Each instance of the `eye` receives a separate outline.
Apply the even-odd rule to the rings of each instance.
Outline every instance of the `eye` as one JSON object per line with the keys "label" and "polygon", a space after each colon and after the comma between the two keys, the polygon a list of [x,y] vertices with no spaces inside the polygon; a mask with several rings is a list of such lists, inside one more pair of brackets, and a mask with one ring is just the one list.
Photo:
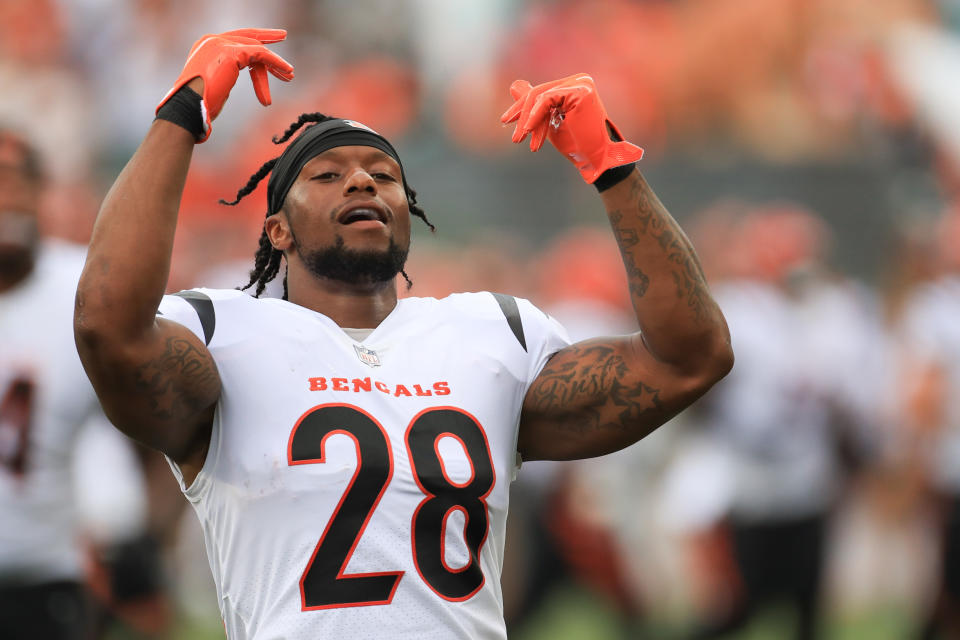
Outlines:
{"label": "eye", "polygon": [[381,172],[374,172],[372,175],[375,179],[391,181],[395,182],[397,179],[392,175],[387,173]]}
{"label": "eye", "polygon": [[323,172],[316,175],[311,178],[311,180],[316,180],[327,181],[335,179],[338,175],[337,173],[330,171],[326,171],[328,172]]}

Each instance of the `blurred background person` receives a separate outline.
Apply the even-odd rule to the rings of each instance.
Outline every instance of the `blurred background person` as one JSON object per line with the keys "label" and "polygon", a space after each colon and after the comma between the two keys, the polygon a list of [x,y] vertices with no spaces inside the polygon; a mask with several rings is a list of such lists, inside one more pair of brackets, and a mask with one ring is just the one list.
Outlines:
{"label": "blurred background person", "polygon": [[905,352],[906,365],[903,385],[906,391],[907,427],[912,433],[910,441],[923,465],[925,482],[935,506],[938,531],[936,542],[939,553],[937,584],[921,629],[917,637],[926,640],[960,637],[960,206],[954,205],[945,212],[936,227],[935,246],[938,266],[936,276],[916,287],[904,310]]}
{"label": "blurred background person", "polygon": [[[792,632],[783,636],[805,639],[820,637],[820,613],[830,516],[843,495],[850,470],[858,468],[868,451],[867,416],[859,389],[869,385],[870,369],[864,370],[876,330],[871,326],[870,310],[858,289],[827,272],[824,259],[830,241],[826,226],[817,216],[798,206],[784,203],[759,207],[747,213],[731,235],[736,247],[732,278],[714,287],[729,316],[737,362],[730,378],[702,398],[697,416],[711,441],[708,446],[720,456],[713,478],[703,467],[692,471],[716,493],[715,514],[721,519],[736,572],[727,572],[730,583],[717,585],[726,599],[691,636],[695,638],[721,637],[747,625],[763,606],[786,601],[795,617]],[[698,496],[673,495],[673,502],[696,501]]]}
{"label": "blurred background person", "polygon": [[146,490],[140,462],[129,441],[118,437],[101,412],[77,357],[69,324],[72,293],[83,265],[84,251],[80,246],[42,238],[39,223],[47,177],[36,149],[20,134],[0,126],[0,521],[0,636],[7,638],[85,638],[113,618],[127,618],[134,628],[156,633],[167,623],[155,565],[157,555],[146,536]]}
{"label": "blurred background person", "polygon": [[[641,497],[644,484],[637,474],[652,467],[637,463],[640,458],[651,458],[648,441],[642,448],[621,451],[601,459],[564,462],[540,461],[526,462],[511,490],[511,499],[519,506],[510,517],[513,548],[509,552],[512,566],[502,580],[519,582],[515,605],[508,620],[508,631],[521,632],[542,610],[548,600],[565,590],[578,589],[601,601],[614,616],[617,636],[633,639],[641,630],[643,606],[627,550],[634,511],[644,506]],[[636,330],[627,293],[627,282],[615,242],[606,229],[578,226],[556,236],[527,266],[534,278],[533,294],[543,310],[561,323],[575,342],[606,335],[622,335]],[[626,486],[635,487],[631,492],[621,491]]]}
{"label": "blurred background person", "polygon": [[71,453],[81,425],[97,402],[79,362],[67,320],[70,312],[70,287],[75,287],[83,261],[82,249],[58,244],[40,244],[38,214],[44,178],[38,155],[26,140],[9,129],[0,129],[0,374],[0,512],[4,524],[0,532],[0,629],[7,638],[82,638],[89,623],[89,607],[83,585],[83,557],[80,549],[70,473]]}

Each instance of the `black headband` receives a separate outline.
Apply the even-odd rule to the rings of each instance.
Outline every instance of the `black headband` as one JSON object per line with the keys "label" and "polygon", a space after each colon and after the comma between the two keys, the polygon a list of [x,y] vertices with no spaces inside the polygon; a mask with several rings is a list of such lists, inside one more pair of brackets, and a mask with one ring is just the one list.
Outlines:
{"label": "black headband", "polygon": [[285,150],[272,169],[267,188],[268,207],[267,216],[277,213],[281,208],[288,192],[305,164],[321,153],[335,147],[344,146],[367,146],[379,149],[393,158],[400,166],[404,189],[409,196],[410,192],[399,156],[393,146],[385,138],[364,125],[350,120],[334,119],[310,126],[297,137]]}

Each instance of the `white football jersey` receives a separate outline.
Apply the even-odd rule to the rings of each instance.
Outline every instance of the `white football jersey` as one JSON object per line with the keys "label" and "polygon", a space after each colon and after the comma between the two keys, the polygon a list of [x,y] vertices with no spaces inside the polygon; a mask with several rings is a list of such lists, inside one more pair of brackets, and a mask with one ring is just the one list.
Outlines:
{"label": "white football jersey", "polygon": [[87,416],[97,407],[96,398],[78,357],[72,332],[73,303],[84,256],[82,248],[51,242],[41,247],[34,270],[23,283],[0,295],[0,524],[0,577],[8,580],[38,581],[80,578],[82,565],[76,539],[77,534],[71,462],[76,437]]}
{"label": "white football jersey", "polygon": [[912,357],[922,362],[933,363],[942,369],[945,379],[945,405],[942,412],[942,424],[938,425],[936,442],[933,448],[931,464],[934,480],[939,488],[952,494],[960,494],[960,318],[960,275],[955,274],[946,276],[918,288],[909,302],[904,321],[907,345],[912,351]]}
{"label": "white football jersey", "polygon": [[516,446],[520,409],[529,386],[552,354],[570,342],[560,325],[525,300],[489,293],[456,294],[444,299],[406,297],[362,343],[352,339],[327,316],[282,300],[253,298],[236,291],[199,289],[163,298],[160,314],[185,325],[207,343],[223,381],[207,458],[195,481],[183,490],[199,516],[229,640],[344,638],[505,638],[500,581],[509,488],[518,468]]}
{"label": "white football jersey", "polygon": [[800,298],[792,298],[775,286],[753,281],[730,281],[713,288],[715,296],[728,322],[736,361],[733,370],[705,397],[703,407],[717,440],[713,448],[730,456],[728,464],[715,464],[715,470],[732,473],[734,477],[714,481],[715,486],[730,485],[729,507],[740,519],[760,521],[822,513],[835,501],[840,484],[840,469],[835,455],[836,427],[832,414],[833,407],[853,408],[860,404],[849,378],[856,375],[860,385],[875,384],[863,371],[873,331],[854,286],[816,283]]}

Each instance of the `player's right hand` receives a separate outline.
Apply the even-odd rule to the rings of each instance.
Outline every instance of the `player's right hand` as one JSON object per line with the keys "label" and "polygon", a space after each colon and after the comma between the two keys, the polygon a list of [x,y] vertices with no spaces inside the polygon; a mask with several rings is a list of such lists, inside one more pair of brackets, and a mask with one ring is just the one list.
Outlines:
{"label": "player's right hand", "polygon": [[205,141],[210,135],[212,120],[218,116],[242,68],[249,67],[255,92],[260,102],[265,106],[271,104],[267,72],[284,81],[290,81],[294,76],[293,66],[277,54],[268,49],[263,45],[284,40],[287,32],[281,29],[262,29],[250,28],[231,31],[218,34],[206,34],[193,44],[183,70],[174,85],[157,106],[157,112],[175,92],[195,78],[200,78],[203,84],[202,93],[204,132],[199,142]]}

